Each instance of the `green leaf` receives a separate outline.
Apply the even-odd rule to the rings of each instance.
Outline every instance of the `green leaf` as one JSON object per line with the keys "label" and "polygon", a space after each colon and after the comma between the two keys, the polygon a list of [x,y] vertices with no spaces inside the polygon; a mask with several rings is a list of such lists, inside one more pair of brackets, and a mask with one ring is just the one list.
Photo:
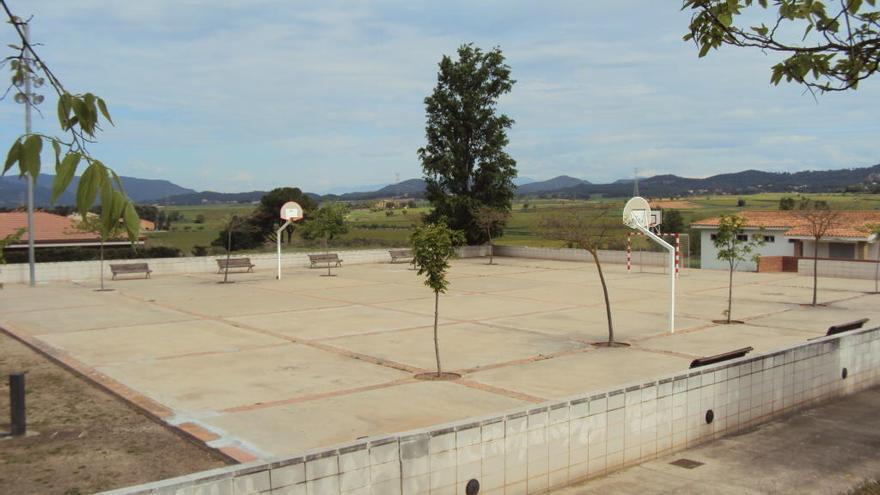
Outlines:
{"label": "green leaf", "polygon": [[81,155],[76,152],[69,152],[64,158],[60,164],[56,168],[56,174],[52,191],[51,202],[54,203],[57,199],[67,188],[75,175],[75,172],[81,159]]}
{"label": "green leaf", "polygon": [[70,128],[69,116],[71,108],[69,101],[70,96],[66,93],[59,97],[57,108],[57,111],[59,123],[62,129],[66,131]]}
{"label": "green leaf", "polygon": [[97,98],[97,104],[99,109],[102,114],[107,120],[112,125],[114,125],[107,108],[105,101],[101,98]]}
{"label": "green leaf", "polygon": [[701,47],[699,54],[700,58],[704,57],[709,51],[711,49],[711,45],[708,43],[704,43]]}
{"label": "green leaf", "polygon": [[101,170],[104,166],[98,161],[94,161],[87,168],[82,175],[78,186],[76,203],[77,209],[83,218],[86,218],[89,209],[93,204],[102,185],[104,175]]}
{"label": "green leaf", "polygon": [[16,140],[10,148],[8,152],[4,167],[3,174],[4,174],[19,160],[21,155],[22,147],[20,140]]}
{"label": "green leaf", "polygon": [[30,135],[25,140],[22,146],[21,156],[19,161],[21,174],[23,176],[26,174],[36,179],[39,174],[41,166],[40,160],[40,156],[42,149],[42,138],[37,135]]}
{"label": "green leaf", "polygon": [[56,139],[52,139],[52,143],[55,155],[55,164],[56,168],[58,167],[60,163],[60,159],[61,147],[59,143]]}
{"label": "green leaf", "polygon": [[101,186],[101,230],[105,239],[110,236],[114,229],[114,223],[119,217],[113,217],[113,190],[111,182],[107,180],[104,180]]}
{"label": "green leaf", "polygon": [[130,201],[126,201],[123,213],[123,220],[129,239],[132,243],[136,242],[140,231],[140,224],[139,219],[132,202]]}

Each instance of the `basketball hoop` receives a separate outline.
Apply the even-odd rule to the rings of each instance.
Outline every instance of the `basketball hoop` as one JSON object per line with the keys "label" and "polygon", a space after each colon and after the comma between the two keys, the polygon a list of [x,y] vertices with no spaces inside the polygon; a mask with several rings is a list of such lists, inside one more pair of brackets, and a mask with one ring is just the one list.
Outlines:
{"label": "basketball hoop", "polygon": [[297,202],[290,201],[281,206],[280,213],[280,218],[285,221],[282,226],[276,231],[277,253],[277,279],[281,280],[281,241],[282,231],[286,229],[292,223],[303,219],[304,213],[303,209]]}
{"label": "basketball hoop", "polygon": [[669,251],[670,259],[670,300],[669,323],[670,333],[674,333],[675,293],[675,282],[676,248],[671,245],[649,229],[656,224],[658,217],[652,214],[648,201],[641,197],[636,196],[630,199],[626,204],[623,210],[623,223],[628,227],[639,231]]}

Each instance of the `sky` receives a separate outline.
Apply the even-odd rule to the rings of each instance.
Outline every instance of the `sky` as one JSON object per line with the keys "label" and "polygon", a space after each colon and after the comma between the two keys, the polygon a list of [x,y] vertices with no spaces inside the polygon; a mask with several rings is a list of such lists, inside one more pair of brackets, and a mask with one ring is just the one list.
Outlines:
{"label": "sky", "polygon": [[[168,180],[193,189],[233,192],[293,185],[315,193],[387,183],[422,176],[416,149],[424,145],[425,99],[436,83],[438,61],[464,43],[503,51],[517,84],[499,101],[498,110],[514,119],[508,152],[516,160],[520,176],[539,180],[565,174],[597,182],[667,173],[697,178],[748,169],[791,171],[869,166],[880,162],[877,115],[880,87],[877,79],[865,81],[858,91],[813,96],[797,85],[770,85],[770,68],[777,59],[760,51],[726,48],[699,59],[694,44],[682,41],[690,18],[677,1],[635,0],[548,1],[485,0],[430,2],[426,1],[156,0],[8,0],[11,10],[23,17],[32,16],[32,37],[44,59],[72,92],[93,92],[107,100],[116,125],[106,128],[90,151],[121,175]],[[0,143],[9,143],[21,132],[23,109],[8,97],[0,103]],[[56,101],[45,89],[44,117],[35,119],[35,131],[57,134]],[[0,30],[4,44],[16,41],[8,25]]]}

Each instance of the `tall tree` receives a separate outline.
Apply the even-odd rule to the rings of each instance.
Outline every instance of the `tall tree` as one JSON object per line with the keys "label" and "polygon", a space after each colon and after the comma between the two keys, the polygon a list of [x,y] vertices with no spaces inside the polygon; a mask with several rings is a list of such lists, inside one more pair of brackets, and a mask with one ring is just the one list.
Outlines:
{"label": "tall tree", "polygon": [[109,240],[119,238],[124,226],[119,220],[113,222],[108,225],[98,215],[87,215],[75,226],[78,230],[95,234],[99,236],[100,283],[99,291],[107,291],[113,289],[106,289],[104,282],[104,268],[105,262],[104,251],[105,243]]}
{"label": "tall tree", "polygon": [[[282,223],[279,216],[280,209],[285,202],[296,201],[303,209],[305,220],[316,207],[315,202],[299,188],[293,187],[282,187],[274,189],[263,195],[249,221],[258,227],[264,236],[275,233]],[[292,224],[286,230],[287,244],[290,244],[294,228]]]}
{"label": "tall tree", "polygon": [[673,209],[662,209],[662,223],[661,227],[663,232],[672,233],[682,233],[685,228],[683,216],[679,210]]}
{"label": "tall tree", "polygon": [[432,94],[425,99],[426,111],[426,145],[418,150],[426,183],[426,197],[434,207],[427,219],[432,222],[444,219],[452,229],[464,231],[468,244],[477,244],[487,241],[487,233],[474,222],[476,209],[482,205],[501,210],[510,210],[515,188],[513,180],[516,176],[516,162],[505,151],[508,141],[506,133],[514,121],[496,110],[499,98],[510,91],[515,82],[510,76],[510,70],[499,47],[485,52],[469,43],[459,47],[457,61],[445,55],[439,64],[438,82]]}
{"label": "tall tree", "polygon": [[813,242],[813,285],[811,305],[815,307],[817,303],[818,271],[818,254],[820,241],[838,224],[840,215],[839,212],[832,209],[824,202],[815,202],[806,200],[801,203],[800,207],[795,213],[802,222]]}
{"label": "tall tree", "polygon": [[463,242],[464,238],[462,233],[450,229],[445,223],[441,223],[427,224],[416,228],[411,237],[411,241],[414,263],[418,268],[418,274],[425,277],[425,285],[435,292],[434,334],[433,332],[437,372],[435,376],[440,377],[442,373],[439,344],[438,326],[439,310],[439,295],[448,289],[448,281],[445,276],[449,266],[449,261],[455,254],[455,247]]}
{"label": "tall tree", "polygon": [[477,226],[485,231],[487,242],[489,249],[490,260],[489,265],[494,264],[494,247],[492,244],[492,238],[494,233],[500,232],[502,227],[505,223],[510,215],[510,210],[498,209],[487,206],[480,206],[476,211],[474,217],[474,221]]}
{"label": "tall tree", "polygon": [[784,79],[821,92],[857,89],[859,82],[875,74],[880,63],[880,11],[875,9],[875,0],[841,0],[836,2],[816,0],[684,0],[682,10],[691,10],[692,16],[689,31],[684,40],[693,40],[699,48],[700,57],[724,45],[752,48],[785,56],[783,60],[772,67],[771,81],[775,86]]}
{"label": "tall tree", "polygon": [[564,241],[568,246],[583,249],[590,254],[596,267],[604,298],[606,313],[608,333],[608,340],[605,344],[610,347],[626,345],[615,342],[611,307],[609,294],[598,252],[609,238],[612,230],[609,220],[610,207],[604,205],[598,208],[564,210],[557,213],[546,215],[539,220],[539,227],[547,238]]}
{"label": "tall tree", "polygon": [[713,241],[717,251],[717,258],[728,262],[729,272],[728,301],[727,310],[725,311],[726,323],[732,323],[732,308],[733,278],[734,272],[741,262],[751,259],[757,262],[759,255],[754,253],[755,249],[763,243],[763,235],[753,236],[751,240],[743,230],[746,224],[746,219],[738,215],[721,215],[718,228]]}

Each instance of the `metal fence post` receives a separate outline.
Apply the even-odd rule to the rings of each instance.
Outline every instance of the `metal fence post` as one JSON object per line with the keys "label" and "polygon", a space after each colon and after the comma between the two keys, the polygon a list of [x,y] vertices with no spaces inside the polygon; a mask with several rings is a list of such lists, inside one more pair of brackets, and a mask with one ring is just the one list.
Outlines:
{"label": "metal fence post", "polygon": [[26,418],[25,395],[25,377],[24,373],[14,373],[9,375],[11,431],[11,436],[20,436],[26,434]]}

